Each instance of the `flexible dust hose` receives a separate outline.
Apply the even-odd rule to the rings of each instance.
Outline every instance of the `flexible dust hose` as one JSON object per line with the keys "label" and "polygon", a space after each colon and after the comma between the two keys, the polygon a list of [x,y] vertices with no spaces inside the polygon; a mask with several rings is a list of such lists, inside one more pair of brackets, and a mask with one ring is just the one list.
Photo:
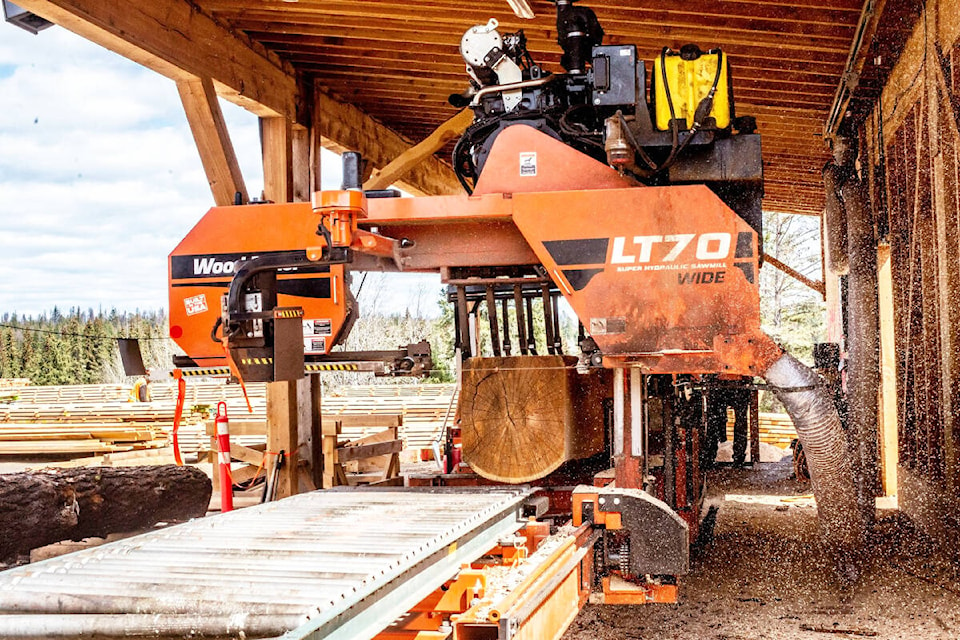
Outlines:
{"label": "flexible dust hose", "polygon": [[875,498],[879,493],[878,447],[879,377],[879,330],[877,240],[867,186],[853,172],[840,190],[847,216],[849,266],[847,304],[848,319],[846,335],[848,427],[858,490],[860,508],[868,522],[872,523],[875,513]]}
{"label": "flexible dust hose", "polygon": [[830,395],[819,384],[818,375],[791,355],[785,353],[762,374],[791,417],[806,455],[818,511],[820,526],[825,539],[839,554],[859,548],[865,540],[866,524],[858,507],[856,486],[846,437],[836,408]]}
{"label": "flexible dust hose", "polygon": [[825,234],[825,242],[826,264],[829,271],[836,276],[846,275],[850,268],[850,259],[848,253],[848,238],[847,217],[841,194],[841,188],[850,174],[848,170],[830,161],[823,169],[823,178],[825,189],[825,204],[823,221]]}

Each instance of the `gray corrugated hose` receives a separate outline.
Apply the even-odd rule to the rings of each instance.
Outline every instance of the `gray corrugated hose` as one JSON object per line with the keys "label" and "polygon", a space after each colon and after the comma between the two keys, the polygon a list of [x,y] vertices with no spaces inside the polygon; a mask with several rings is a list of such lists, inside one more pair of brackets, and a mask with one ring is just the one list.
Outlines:
{"label": "gray corrugated hose", "polygon": [[774,392],[792,418],[807,458],[822,531],[826,540],[840,552],[857,549],[865,541],[866,525],[857,503],[857,492],[846,437],[833,401],[825,390],[818,386],[819,379],[816,373],[785,352],[764,374],[764,378],[774,388]]}
{"label": "gray corrugated hose", "polygon": [[832,162],[823,167],[823,179],[825,187],[825,204],[823,221],[825,234],[826,264],[829,271],[836,276],[846,275],[850,269],[850,261],[848,253],[848,232],[846,211],[841,200],[840,189],[850,174],[849,170],[843,168]]}
{"label": "gray corrugated hose", "polygon": [[847,368],[848,427],[859,493],[860,508],[868,522],[873,522],[875,510],[875,496],[879,495],[878,440],[879,336],[877,242],[867,186],[854,172],[842,186],[841,195],[847,215],[848,241],[848,253],[850,261],[846,307],[848,318],[846,341],[848,353]]}

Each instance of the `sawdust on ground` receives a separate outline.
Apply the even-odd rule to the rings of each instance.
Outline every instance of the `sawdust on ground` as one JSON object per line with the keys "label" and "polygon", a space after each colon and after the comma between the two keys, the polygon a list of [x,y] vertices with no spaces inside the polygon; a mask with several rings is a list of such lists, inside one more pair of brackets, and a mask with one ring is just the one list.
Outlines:
{"label": "sawdust on ground", "polygon": [[[789,457],[780,463],[760,465],[759,469],[721,469],[710,474],[710,495],[720,506],[712,537],[693,552],[690,574],[681,580],[679,604],[632,607],[587,605],[564,635],[564,640],[682,640],[754,640],[864,638],[907,640],[960,639],[960,567],[954,550],[941,549],[916,531],[904,517],[895,511],[881,511],[871,540],[870,554],[859,579],[851,583],[838,578],[831,559],[818,543],[815,505],[811,501],[795,498],[810,492],[809,486],[793,481]],[[759,496],[784,496],[780,500]]]}

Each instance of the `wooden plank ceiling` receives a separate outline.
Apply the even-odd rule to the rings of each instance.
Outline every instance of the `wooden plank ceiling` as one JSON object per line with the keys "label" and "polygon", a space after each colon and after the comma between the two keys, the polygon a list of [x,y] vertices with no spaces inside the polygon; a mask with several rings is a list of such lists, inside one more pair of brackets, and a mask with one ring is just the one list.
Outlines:
{"label": "wooden plank ceiling", "polygon": [[[704,49],[721,46],[731,59],[737,114],[756,116],[763,139],[767,210],[819,215],[823,207],[822,166],[829,157],[822,139],[823,126],[846,62],[863,0],[788,0],[767,2],[754,0],[584,0],[596,13],[606,31],[605,44],[636,44],[648,65],[663,46],[677,48],[692,41]],[[466,76],[457,47],[464,30],[496,16],[503,32],[524,28],[533,58],[553,71],[560,71],[553,4],[545,0],[531,0],[536,20],[516,19],[505,0],[458,1],[451,0],[193,0],[200,9],[233,30],[242,31],[289,62],[307,78],[315,78],[335,96],[354,105],[416,142],[456,112],[446,101],[448,95],[466,88]]]}

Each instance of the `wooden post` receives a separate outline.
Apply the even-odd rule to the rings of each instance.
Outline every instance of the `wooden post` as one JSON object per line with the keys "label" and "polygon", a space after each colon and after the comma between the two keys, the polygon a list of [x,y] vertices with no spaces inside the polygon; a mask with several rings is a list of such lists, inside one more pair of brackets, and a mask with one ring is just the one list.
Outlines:
{"label": "wooden post", "polygon": [[[303,384],[297,381],[267,383],[267,429],[268,451],[276,454],[282,450],[287,456],[282,465],[275,492],[275,499],[291,496],[299,492],[300,488],[299,450],[300,446],[300,424],[308,420],[301,418],[301,404],[299,397]],[[261,145],[264,179],[264,198],[279,203],[286,203],[293,200],[293,138],[291,121],[284,117],[260,117]],[[276,463],[276,456],[271,456],[271,470]]]}
{"label": "wooden post", "polygon": [[313,89],[309,135],[309,156],[310,168],[308,196],[312,197],[313,192],[322,190],[321,162],[323,138],[321,134],[323,122],[323,117],[320,107],[320,86],[315,84]]}
{"label": "wooden post", "polygon": [[323,475],[322,480],[322,488],[326,489],[337,485],[337,476],[336,469],[338,461],[336,451],[338,444],[338,437],[340,430],[340,422],[332,418],[329,420],[323,421],[321,425],[321,450]]}
{"label": "wooden post", "polygon": [[884,496],[891,496],[897,494],[898,433],[894,308],[891,260],[891,248],[889,244],[880,244],[878,255],[878,291],[880,338],[880,366],[881,382],[880,427],[881,431],[880,444],[881,480]]}
{"label": "wooden post", "polygon": [[303,126],[293,125],[292,130],[292,202],[309,202],[312,194],[311,181],[311,159],[310,140],[311,134],[309,129]]}
{"label": "wooden post", "polygon": [[293,198],[293,137],[291,123],[288,119],[280,117],[260,118],[262,141],[262,151],[264,178],[264,194],[266,199],[279,203],[291,202]]}
{"label": "wooden post", "polygon": [[301,462],[300,487],[302,491],[308,491],[323,487],[322,429],[321,402],[322,390],[319,375],[308,375],[297,382],[298,400],[298,427],[300,456]]}
{"label": "wooden post", "polygon": [[220,107],[212,80],[208,77],[182,80],[177,82],[177,87],[215,202],[219,207],[234,204],[235,193],[240,192],[244,204],[248,199],[247,192],[238,163]]}
{"label": "wooden post", "polygon": [[[285,456],[276,486],[275,500],[297,494],[299,487],[297,470],[298,466],[299,425],[296,381],[268,382],[266,386],[267,413],[268,451],[277,454],[283,450]],[[270,455],[270,468],[271,474],[277,463],[278,455]]]}
{"label": "wooden post", "polygon": [[749,420],[750,438],[750,456],[751,464],[756,467],[760,462],[760,432],[759,409],[759,391],[753,388],[750,392]]}

